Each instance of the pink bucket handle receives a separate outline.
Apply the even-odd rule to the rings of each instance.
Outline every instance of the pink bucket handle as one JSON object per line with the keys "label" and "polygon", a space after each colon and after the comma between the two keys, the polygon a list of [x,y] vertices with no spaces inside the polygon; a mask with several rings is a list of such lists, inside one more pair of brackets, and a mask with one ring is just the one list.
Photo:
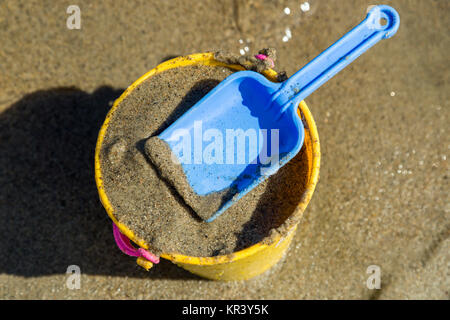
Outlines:
{"label": "pink bucket handle", "polygon": [[274,66],[274,61],[266,55],[262,54],[259,54],[255,55],[255,59],[256,58],[260,60],[267,60],[269,61],[271,65],[270,67],[273,68]]}
{"label": "pink bucket handle", "polygon": [[122,252],[130,256],[137,257],[141,257],[155,264],[159,264],[159,257],[142,248],[136,248],[130,243],[130,239],[120,232],[119,228],[113,222],[113,234],[117,245]]}

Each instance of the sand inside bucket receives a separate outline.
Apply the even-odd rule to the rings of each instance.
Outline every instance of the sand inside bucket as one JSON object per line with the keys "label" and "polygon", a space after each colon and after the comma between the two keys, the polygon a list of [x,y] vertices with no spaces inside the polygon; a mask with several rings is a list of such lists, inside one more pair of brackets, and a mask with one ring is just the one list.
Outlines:
{"label": "sand inside bucket", "polygon": [[179,160],[170,147],[165,141],[156,136],[146,139],[144,148],[145,154],[159,174],[162,179],[176,191],[177,195],[193,210],[198,217],[205,221],[211,218],[223,205],[227,201],[231,200],[238,192],[237,188],[233,186],[223,189],[217,192],[212,192],[205,195],[199,195],[194,191],[187,178]]}
{"label": "sand inside bucket", "polygon": [[[284,222],[295,210],[304,192],[307,181],[307,158],[304,149],[292,160],[275,174],[246,195],[212,223],[207,223],[198,218],[169,185],[160,179],[160,175],[145,155],[144,144],[149,137],[159,134],[220,82],[235,71],[225,67],[214,67],[197,65],[173,69],[156,74],[142,83],[122,101],[111,117],[100,152],[101,171],[106,194],[113,208],[116,219],[127,226],[138,237],[146,241],[155,253],[178,253],[193,256],[213,256],[227,254],[240,250],[262,241],[270,242],[276,234],[284,233],[290,228]],[[290,223],[298,223],[297,219],[291,219]]]}

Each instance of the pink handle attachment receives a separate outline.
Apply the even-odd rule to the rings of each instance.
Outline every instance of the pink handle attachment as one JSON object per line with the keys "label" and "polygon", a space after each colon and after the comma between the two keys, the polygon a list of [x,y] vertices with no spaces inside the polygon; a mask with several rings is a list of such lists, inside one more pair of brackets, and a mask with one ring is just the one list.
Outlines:
{"label": "pink handle attachment", "polygon": [[113,222],[113,234],[117,245],[122,252],[130,256],[137,257],[139,262],[139,258],[143,258],[151,262],[151,263],[158,264],[160,260],[157,256],[146,250],[142,248],[136,248],[131,244],[130,239],[120,232],[119,228]]}
{"label": "pink handle attachment", "polygon": [[260,60],[267,60],[269,61],[271,65],[270,66],[272,69],[274,66],[274,61],[266,55],[264,54],[259,54],[255,55],[255,59],[256,58]]}

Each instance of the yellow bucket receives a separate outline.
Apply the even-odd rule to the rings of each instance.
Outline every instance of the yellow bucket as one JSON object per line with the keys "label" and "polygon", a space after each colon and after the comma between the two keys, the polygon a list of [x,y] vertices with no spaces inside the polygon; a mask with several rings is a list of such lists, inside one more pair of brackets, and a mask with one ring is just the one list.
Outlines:
{"label": "yellow bucket", "polygon": [[[211,257],[196,257],[179,254],[162,254],[161,257],[168,260],[189,271],[202,277],[215,280],[246,280],[263,273],[277,263],[283,256],[292,240],[298,223],[291,227],[285,236],[276,238],[270,244],[258,243],[245,249],[226,255]],[[149,249],[148,244],[143,240],[135,236],[133,232],[125,225],[117,221],[111,204],[104,190],[99,155],[102,144],[111,116],[122,100],[144,81],[156,74],[169,69],[192,65],[225,66],[235,70],[243,70],[242,66],[225,64],[215,60],[213,53],[202,53],[177,58],[164,62],[145,74],[136,81],[115,101],[100,130],[95,151],[95,177],[100,199],[109,216],[118,227],[120,231],[135,243],[145,249]],[[297,207],[288,219],[298,221],[306,208],[312,196],[319,177],[320,159],[320,145],[316,125],[306,103],[301,101],[298,112],[305,124],[305,136],[303,148],[305,148],[308,168],[306,188]],[[272,70],[267,70],[264,75],[272,81],[276,81],[276,72]],[[151,267],[151,263],[139,257],[137,263],[147,269]]]}

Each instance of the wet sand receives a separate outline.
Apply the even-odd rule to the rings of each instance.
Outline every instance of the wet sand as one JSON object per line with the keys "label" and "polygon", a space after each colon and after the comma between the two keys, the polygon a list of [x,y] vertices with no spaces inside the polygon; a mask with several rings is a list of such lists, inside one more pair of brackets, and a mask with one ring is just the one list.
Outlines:
{"label": "wet sand", "polygon": [[[283,237],[300,218],[303,212],[294,212],[306,189],[307,181],[308,158],[304,149],[299,152],[298,156],[283,167],[275,174],[263,181],[212,223],[203,222],[198,214],[200,205],[208,206],[207,211],[214,207],[214,197],[217,209],[229,192],[232,196],[233,188],[205,197],[194,197],[182,168],[179,164],[174,165],[171,158],[172,151],[168,145],[156,137],[210,91],[222,80],[233,73],[232,69],[221,67],[187,66],[177,70],[173,69],[162,72],[141,83],[136,89],[125,98],[109,117],[109,122],[99,155],[103,187],[106,195],[110,201],[114,216],[119,222],[125,225],[139,238],[145,240],[153,254],[163,253],[167,254],[178,253],[199,257],[205,257],[229,254],[246,248],[259,242],[272,243],[278,235]],[[163,143],[163,147],[151,141],[155,138]]]}
{"label": "wet sand", "polygon": [[[246,47],[255,52],[262,47],[276,47],[278,55],[276,69],[293,73],[361,20],[370,1],[331,0],[311,1],[309,12],[301,12],[297,0],[275,5],[267,1],[237,1],[234,6],[227,1],[189,1],[129,2],[109,1],[94,3],[78,1],[82,14],[82,30],[67,30],[66,25],[66,5],[47,1],[5,1],[0,4],[0,66],[2,71],[0,79],[0,230],[2,237],[0,244],[0,298],[143,299],[265,298],[269,299],[338,298],[384,299],[391,298],[449,298],[448,270],[450,242],[448,191],[449,48],[448,17],[450,6],[447,1],[385,0],[399,11],[403,23],[394,38],[381,42],[306,100],[317,122],[321,142],[322,160],[320,181],[284,261],[268,274],[246,282],[219,283],[200,279],[166,261],[147,272],[135,265],[134,259],[123,255],[114,244],[110,221],[98,199],[93,176],[93,155],[98,130],[113,100],[138,77],[169,57],[198,52],[224,50],[238,53]],[[79,265],[82,273],[81,290],[66,289],[66,268],[73,264]],[[366,288],[367,267],[374,264],[381,268],[381,291]],[[284,15],[284,7],[291,7],[291,15]]]}

